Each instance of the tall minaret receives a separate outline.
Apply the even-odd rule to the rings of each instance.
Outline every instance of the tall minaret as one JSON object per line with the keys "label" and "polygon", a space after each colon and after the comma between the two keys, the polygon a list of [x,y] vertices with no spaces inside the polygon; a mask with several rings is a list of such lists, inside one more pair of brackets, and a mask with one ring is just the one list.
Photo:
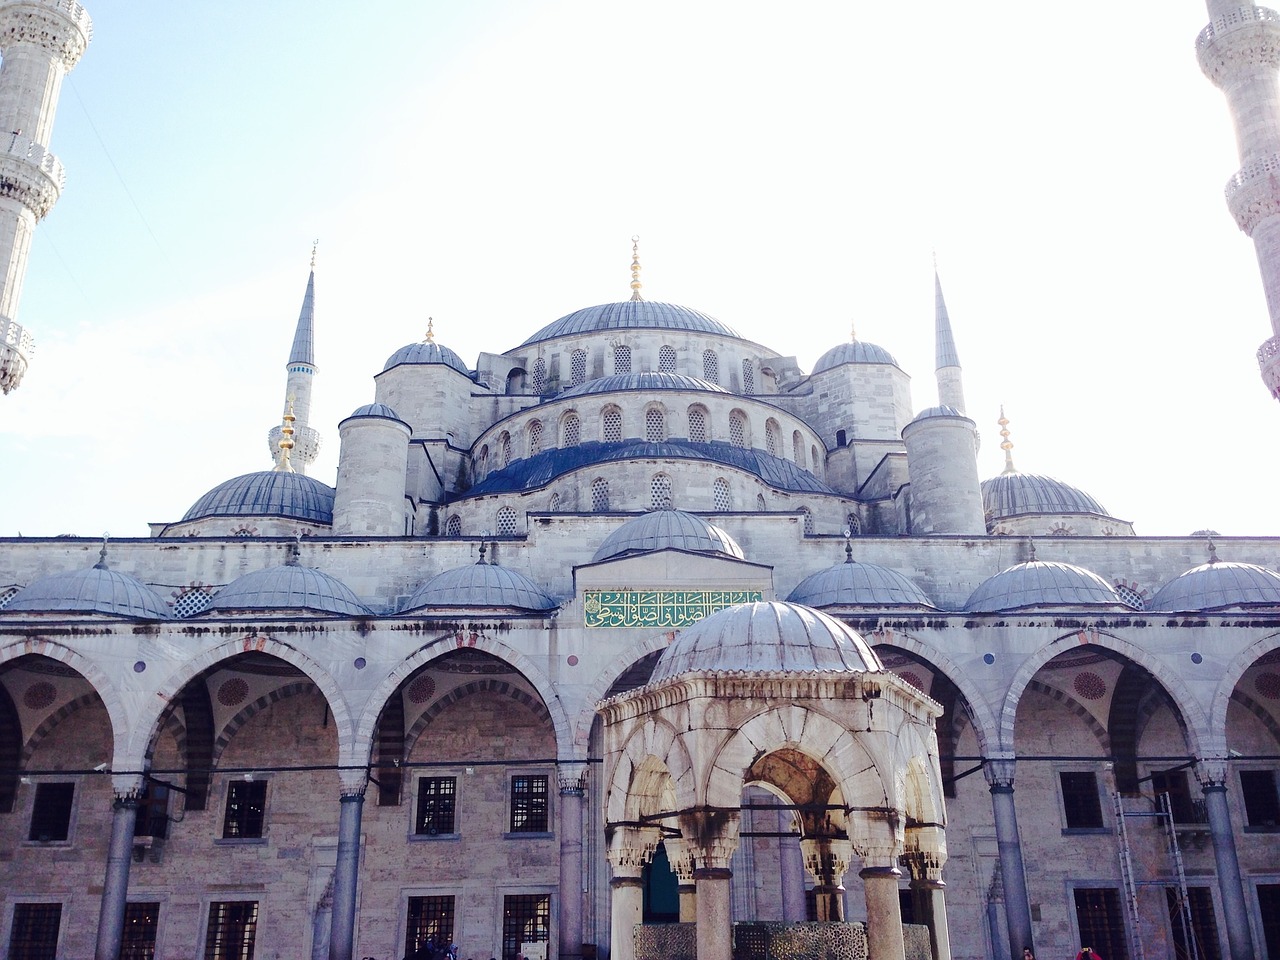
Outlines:
{"label": "tall minaret", "polygon": [[0,272],[0,391],[6,394],[20,384],[33,345],[29,334],[15,321],[34,227],[54,206],[66,181],[62,165],[48,149],[62,81],[83,54],[91,38],[92,24],[84,7],[71,0],[0,0]]}
{"label": "tall minaret", "polygon": [[956,349],[943,293],[935,264],[935,331],[936,353],[936,377],[939,403],[956,409],[961,413],[965,412],[961,367]]}
{"label": "tall minaret", "polygon": [[[314,361],[313,335],[315,292],[316,241],[312,250],[309,276],[287,366],[287,380],[285,408],[296,420],[293,428],[291,461],[293,472],[305,474],[307,466],[317,458],[321,444],[320,434],[309,425],[312,385],[316,369]],[[268,439],[272,455],[279,463],[281,456],[282,427],[278,425],[270,430]]]}
{"label": "tall minaret", "polygon": [[1207,77],[1224,92],[1233,118],[1241,169],[1226,184],[1226,202],[1240,229],[1254,241],[1272,328],[1272,336],[1259,347],[1258,358],[1264,381],[1274,396],[1280,399],[1280,171],[1280,104],[1277,86],[1277,68],[1280,64],[1280,15],[1249,0],[1208,0],[1209,23],[1196,40],[1199,63]]}

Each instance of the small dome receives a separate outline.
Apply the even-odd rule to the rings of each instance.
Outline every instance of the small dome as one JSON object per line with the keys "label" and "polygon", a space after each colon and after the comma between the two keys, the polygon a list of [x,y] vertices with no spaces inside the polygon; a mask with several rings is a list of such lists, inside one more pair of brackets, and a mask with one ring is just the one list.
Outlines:
{"label": "small dome", "polygon": [[391,355],[384,365],[383,372],[401,364],[418,365],[444,364],[469,377],[470,371],[465,362],[451,349],[435,342],[418,342],[404,346]]}
{"label": "small dome", "polygon": [[915,608],[936,609],[935,605],[919,587],[903,575],[891,569],[874,564],[850,561],[833,566],[808,576],[797,585],[787,598],[788,602],[797,603],[816,608],[839,606],[865,606],[870,607],[909,606]]}
{"label": "small dome", "polygon": [[1246,563],[1216,561],[1201,565],[1187,571],[1163,586],[1147,604],[1146,609],[1152,611],[1208,611],[1253,606],[1280,607],[1280,574],[1262,566]]}
{"label": "small dome", "polygon": [[238,578],[218,591],[205,612],[251,610],[306,611],[347,616],[372,616],[373,612],[341,581],[318,570],[290,563],[252,572]]}
{"label": "small dome", "polygon": [[347,419],[364,418],[378,418],[395,420],[399,422],[404,422],[399,416],[394,409],[385,404],[375,402],[363,405],[352,412]]}
{"label": "small dome", "polygon": [[1109,516],[1104,507],[1086,492],[1056,479],[1042,475],[1015,473],[1005,473],[981,482],[981,491],[984,510],[989,523],[1003,518],[1031,514],[1068,514],[1079,513]]}
{"label": "small dome", "polygon": [[523,610],[542,611],[554,609],[559,605],[536,583],[522,574],[494,564],[482,562],[441,572],[420,585],[402,608],[403,613],[426,607],[505,607]]}
{"label": "small dome", "polygon": [[1067,563],[1031,560],[1011,567],[989,578],[976,588],[965,605],[966,611],[983,613],[1012,611],[1032,607],[1112,606],[1127,608],[1113,587],[1095,573]]}
{"label": "small dome", "polygon": [[924,409],[913,418],[912,423],[937,418],[960,418],[974,422],[957,408],[947,405],[939,405]]}
{"label": "small dome", "polygon": [[699,332],[737,339],[741,339],[740,334],[731,327],[700,311],[673,304],[640,300],[630,300],[584,308],[563,317],[544,327],[524,342],[522,346],[566,336],[594,332],[625,329],[665,329],[690,332]]}
{"label": "small dome", "polygon": [[897,361],[887,350],[875,344],[855,340],[837,345],[822,355],[815,364],[811,375],[815,375],[844,364],[885,364],[898,367]]}
{"label": "small dome", "polygon": [[592,394],[631,390],[656,391],[668,391],[672,390],[729,393],[724,387],[693,377],[664,372],[644,372],[638,373],[613,375],[586,382],[563,391],[556,399],[561,399]]}
{"label": "small dome", "polygon": [[787,672],[863,672],[884,670],[870,645],[856,631],[828,615],[797,604],[780,602],[758,602],[738,605],[716,612],[683,631],[662,653],[649,682],[665,681],[683,674],[706,671]]}
{"label": "small dome", "polygon": [[218,516],[276,516],[324,524],[332,524],[334,489],[314,479],[301,474],[271,470],[244,475],[224,482],[201,497],[184,515],[183,522]]}
{"label": "small dome", "polygon": [[627,521],[609,534],[594,554],[593,563],[629,554],[646,553],[669,548],[745,559],[742,549],[727,532],[697,516],[676,510],[657,510],[639,516]]}
{"label": "small dome", "polygon": [[171,618],[169,608],[160,595],[136,578],[107,569],[104,562],[85,570],[48,576],[37,580],[15,594],[1,612],[43,612],[92,613],[141,620],[163,620]]}

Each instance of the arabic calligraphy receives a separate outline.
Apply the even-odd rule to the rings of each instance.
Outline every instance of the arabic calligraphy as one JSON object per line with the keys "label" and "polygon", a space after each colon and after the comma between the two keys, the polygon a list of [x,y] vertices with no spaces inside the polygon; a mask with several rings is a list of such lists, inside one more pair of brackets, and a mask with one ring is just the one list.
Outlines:
{"label": "arabic calligraphy", "polygon": [[757,590],[703,591],[651,590],[589,590],[584,593],[585,626],[589,628],[643,628],[664,629],[688,626],[719,610],[742,603],[762,601],[763,593]]}

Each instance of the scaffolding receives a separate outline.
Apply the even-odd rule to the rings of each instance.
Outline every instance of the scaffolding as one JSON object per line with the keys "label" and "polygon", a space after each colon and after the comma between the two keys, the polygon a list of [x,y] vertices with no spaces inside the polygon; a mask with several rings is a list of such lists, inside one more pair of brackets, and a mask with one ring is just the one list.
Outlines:
{"label": "scaffolding", "polygon": [[[1191,906],[1180,844],[1170,794],[1164,791],[1156,794],[1152,810],[1127,810],[1122,793],[1116,792],[1113,797],[1119,843],[1119,860],[1128,917],[1128,936],[1132,960],[1145,960],[1140,907],[1138,897],[1138,888],[1150,886],[1162,888],[1176,900],[1170,912],[1176,935],[1179,931],[1184,949],[1179,955],[1186,960],[1201,960],[1201,952],[1193,922]],[[1134,819],[1154,821],[1156,827],[1162,834],[1173,876],[1172,885],[1168,876],[1142,880],[1135,874],[1128,821]]]}

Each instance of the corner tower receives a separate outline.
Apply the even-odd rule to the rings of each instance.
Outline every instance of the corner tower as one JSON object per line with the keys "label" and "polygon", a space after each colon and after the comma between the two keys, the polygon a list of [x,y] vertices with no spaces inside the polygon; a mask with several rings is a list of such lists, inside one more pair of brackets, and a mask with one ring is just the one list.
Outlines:
{"label": "corner tower", "polygon": [[15,320],[35,226],[55,205],[66,180],[62,165],[48,149],[63,77],[76,65],[91,39],[92,25],[85,8],[72,0],[0,0],[0,235],[0,391],[6,394],[21,383],[32,348],[32,338]]}

